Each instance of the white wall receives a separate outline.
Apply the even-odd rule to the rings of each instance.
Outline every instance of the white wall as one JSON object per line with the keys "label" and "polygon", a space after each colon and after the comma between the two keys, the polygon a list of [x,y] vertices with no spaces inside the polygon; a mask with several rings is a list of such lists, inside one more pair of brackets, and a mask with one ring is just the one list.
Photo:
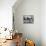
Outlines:
{"label": "white wall", "polygon": [[17,1],[15,0],[0,0],[0,27],[6,27],[10,29],[12,28],[12,8],[13,4]]}
{"label": "white wall", "polygon": [[[19,32],[23,32],[24,36],[25,36],[30,39],[30,38],[33,39],[34,39],[37,45],[38,46],[46,46],[46,0],[40,0],[42,1],[38,0],[30,0],[26,1],[28,0],[23,0],[22,3],[17,3],[13,6],[13,10],[15,17],[15,27]],[[23,15],[34,15],[34,24],[23,24]],[[43,45],[38,45],[41,44]],[[23,1],[24,1],[24,2],[23,3]],[[28,34],[28,35],[27,36],[27,34]],[[32,37],[30,37],[30,36],[31,36]]]}
{"label": "white wall", "polygon": [[41,9],[41,34],[42,42],[42,46],[46,46],[46,0],[42,0],[41,4],[42,2]]}
{"label": "white wall", "polygon": [[[22,32],[23,33],[25,38],[28,37],[26,38],[31,39],[35,41],[36,45],[37,46],[41,46],[41,0],[23,0],[23,2],[18,4],[16,8],[15,4],[13,7],[13,10],[15,18],[15,28],[19,31],[17,32]],[[26,15],[34,15],[34,24],[23,24],[23,16]]]}

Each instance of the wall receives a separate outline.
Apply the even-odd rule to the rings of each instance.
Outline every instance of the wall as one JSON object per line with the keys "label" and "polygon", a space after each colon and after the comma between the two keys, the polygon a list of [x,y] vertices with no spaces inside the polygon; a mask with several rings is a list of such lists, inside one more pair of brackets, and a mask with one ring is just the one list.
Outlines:
{"label": "wall", "polygon": [[0,0],[0,27],[6,27],[10,29],[12,29],[12,8],[13,4],[17,1],[15,0]]}
{"label": "wall", "polygon": [[41,36],[42,40],[41,38],[42,42],[42,46],[46,46],[46,0],[42,0],[41,3],[42,3],[41,8]]}
{"label": "wall", "polygon": [[[41,0],[24,0],[20,3],[16,5],[18,6],[14,5],[13,8],[14,20],[15,20],[14,25],[15,23],[15,28],[19,31],[17,32],[22,32],[25,39],[26,38],[31,39],[35,41],[36,45],[37,46],[41,46]],[[34,15],[34,24],[23,24],[23,16],[26,15]],[[20,1],[21,1],[22,0],[20,0]]]}

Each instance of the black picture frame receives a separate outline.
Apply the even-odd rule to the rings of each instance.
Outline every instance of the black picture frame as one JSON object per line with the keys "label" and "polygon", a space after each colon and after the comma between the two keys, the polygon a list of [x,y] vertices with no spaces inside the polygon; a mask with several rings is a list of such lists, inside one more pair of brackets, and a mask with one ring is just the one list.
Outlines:
{"label": "black picture frame", "polygon": [[32,15],[24,15],[23,18],[23,23],[26,24],[30,24],[28,23],[33,24],[34,22],[34,16]]}

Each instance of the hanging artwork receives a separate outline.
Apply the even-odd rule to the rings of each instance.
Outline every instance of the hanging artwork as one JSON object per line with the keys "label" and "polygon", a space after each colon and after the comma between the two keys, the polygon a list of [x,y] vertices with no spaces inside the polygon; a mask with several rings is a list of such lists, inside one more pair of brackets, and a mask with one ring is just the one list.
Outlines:
{"label": "hanging artwork", "polygon": [[34,22],[34,16],[32,15],[24,15],[23,18],[23,23],[25,24],[29,23],[33,24]]}

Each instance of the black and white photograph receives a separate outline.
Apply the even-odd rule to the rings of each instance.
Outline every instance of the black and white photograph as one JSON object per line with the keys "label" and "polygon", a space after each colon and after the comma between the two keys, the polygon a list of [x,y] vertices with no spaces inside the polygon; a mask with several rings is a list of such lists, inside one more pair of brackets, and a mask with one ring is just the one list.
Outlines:
{"label": "black and white photograph", "polygon": [[34,22],[34,16],[32,15],[24,15],[23,18],[23,23],[29,23],[33,24]]}

